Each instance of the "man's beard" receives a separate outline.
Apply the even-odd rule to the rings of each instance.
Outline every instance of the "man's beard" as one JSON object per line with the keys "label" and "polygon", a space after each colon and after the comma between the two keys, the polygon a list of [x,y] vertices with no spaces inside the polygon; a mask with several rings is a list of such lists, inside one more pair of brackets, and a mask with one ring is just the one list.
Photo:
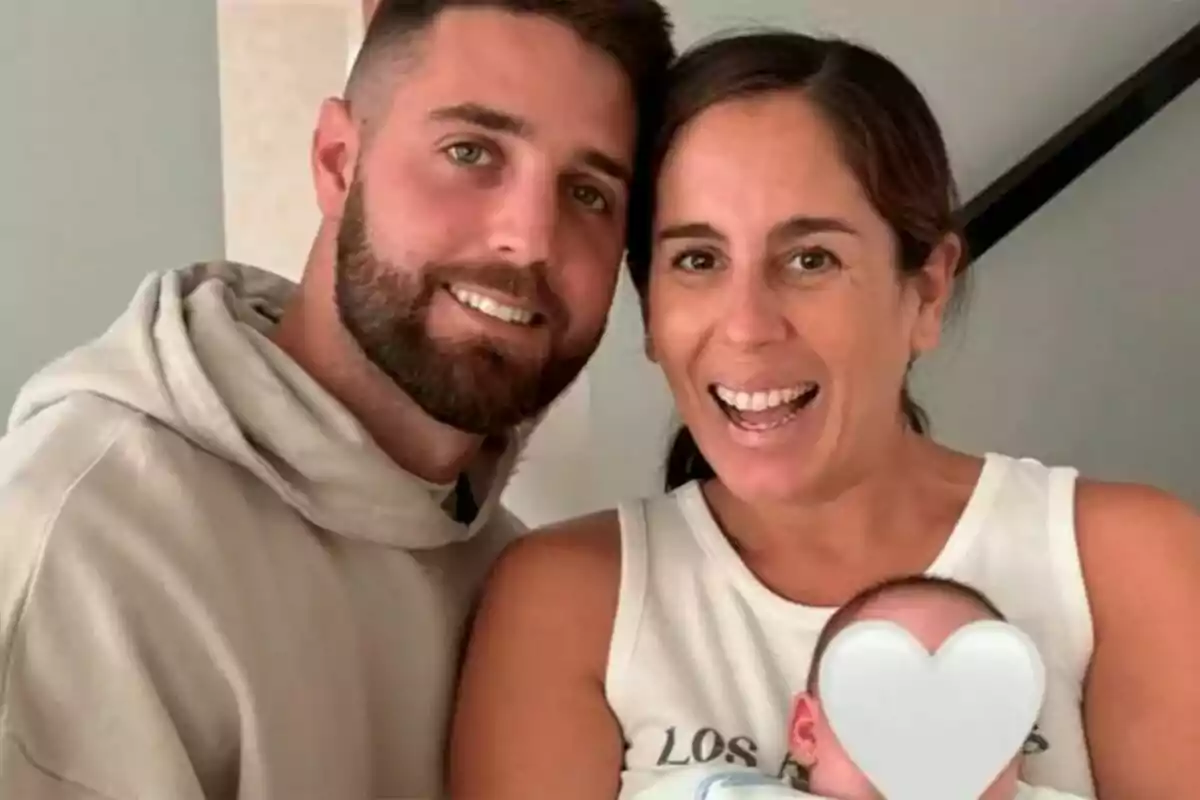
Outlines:
{"label": "man's beard", "polygon": [[[377,258],[369,242],[360,180],[356,178],[349,190],[337,242],[335,294],[339,320],[369,360],[383,372],[430,417],[453,428],[479,435],[499,434],[538,415],[556,399],[580,373],[600,342],[603,329],[586,346],[564,353],[558,343],[569,314],[544,281],[544,271],[536,266],[520,267],[509,264],[476,265],[428,264],[417,270],[390,264]],[[458,281],[497,289],[519,297],[536,298],[553,342],[544,359],[534,359],[506,350],[503,344],[483,337],[458,342],[434,340],[427,328],[428,311],[437,292]]]}

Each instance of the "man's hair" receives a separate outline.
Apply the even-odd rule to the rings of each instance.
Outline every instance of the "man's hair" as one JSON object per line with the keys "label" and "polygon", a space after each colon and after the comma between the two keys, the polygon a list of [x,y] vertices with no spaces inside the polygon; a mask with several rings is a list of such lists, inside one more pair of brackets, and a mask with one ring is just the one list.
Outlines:
{"label": "man's hair", "polygon": [[[639,153],[646,148],[640,139],[652,137],[661,108],[667,70],[675,56],[671,25],[665,10],[657,0],[381,0],[368,24],[363,43],[347,81],[346,96],[354,106],[358,98],[371,91],[377,68],[386,65],[395,66],[416,55],[413,50],[419,38],[442,11],[452,8],[489,8],[540,16],[559,22],[574,31],[581,39],[605,52],[617,62],[630,81],[640,122]],[[364,100],[359,119],[369,123],[374,104]]]}
{"label": "man's hair", "polygon": [[818,637],[811,662],[805,688],[811,694],[816,694],[820,661],[834,637],[853,622],[866,606],[888,593],[905,591],[914,592],[937,592],[955,595],[977,606],[996,619],[1007,622],[1006,617],[988,597],[978,590],[966,584],[947,578],[925,575],[909,575],[885,580],[870,586],[855,595],[835,612],[826,623]]}

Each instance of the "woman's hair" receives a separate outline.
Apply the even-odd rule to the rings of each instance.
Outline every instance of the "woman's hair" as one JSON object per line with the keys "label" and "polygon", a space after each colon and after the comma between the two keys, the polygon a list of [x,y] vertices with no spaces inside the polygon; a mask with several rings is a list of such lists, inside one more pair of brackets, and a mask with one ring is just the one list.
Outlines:
{"label": "woman's hair", "polygon": [[[898,67],[874,51],[842,40],[817,38],[788,31],[767,31],[715,39],[690,50],[677,61],[669,75],[666,99],[659,118],[658,137],[649,151],[649,175],[657,175],[679,130],[704,111],[723,102],[780,91],[800,91],[821,113],[836,134],[843,157],[879,214],[887,221],[898,243],[898,270],[907,276],[919,272],[947,233],[960,234],[957,193],[940,127],[919,90]],[[647,297],[652,251],[656,199],[653,185],[642,184],[632,198],[627,261],[633,283],[648,314],[652,312]],[[666,466],[666,489],[670,491],[692,480],[714,478],[714,473],[685,426],[674,436]],[[909,427],[921,434],[928,432],[928,417],[903,386],[899,404]],[[966,267],[965,254],[958,266],[958,273]]]}

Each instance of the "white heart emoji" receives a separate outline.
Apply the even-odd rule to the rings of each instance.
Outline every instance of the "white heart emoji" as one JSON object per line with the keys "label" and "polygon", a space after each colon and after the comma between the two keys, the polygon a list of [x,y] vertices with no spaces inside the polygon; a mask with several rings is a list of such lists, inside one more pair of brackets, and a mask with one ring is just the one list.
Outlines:
{"label": "white heart emoji", "polygon": [[887,800],[976,800],[1021,750],[1036,721],[1045,695],[1045,667],[1030,637],[1008,623],[990,620],[971,623],[952,633],[933,656],[905,629],[888,621],[861,621],[848,626],[831,641],[819,665],[819,696],[830,725],[849,757]]}

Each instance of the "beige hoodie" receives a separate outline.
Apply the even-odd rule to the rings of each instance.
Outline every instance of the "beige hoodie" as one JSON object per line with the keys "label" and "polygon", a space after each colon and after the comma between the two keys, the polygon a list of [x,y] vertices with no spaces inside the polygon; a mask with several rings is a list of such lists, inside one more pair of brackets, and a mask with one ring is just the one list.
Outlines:
{"label": "beige hoodie", "polygon": [[516,529],[497,501],[525,433],[514,432],[487,479],[472,484],[483,511],[468,529],[442,510],[454,488],[427,484],[391,463],[352,416],[265,337],[293,287],[278,277],[239,265],[215,264],[152,276],[143,283],[127,312],[101,338],[52,364],[22,389],[0,449],[0,793],[2,800],[277,800],[439,797],[442,784],[442,753],[465,616],[488,563]]}

